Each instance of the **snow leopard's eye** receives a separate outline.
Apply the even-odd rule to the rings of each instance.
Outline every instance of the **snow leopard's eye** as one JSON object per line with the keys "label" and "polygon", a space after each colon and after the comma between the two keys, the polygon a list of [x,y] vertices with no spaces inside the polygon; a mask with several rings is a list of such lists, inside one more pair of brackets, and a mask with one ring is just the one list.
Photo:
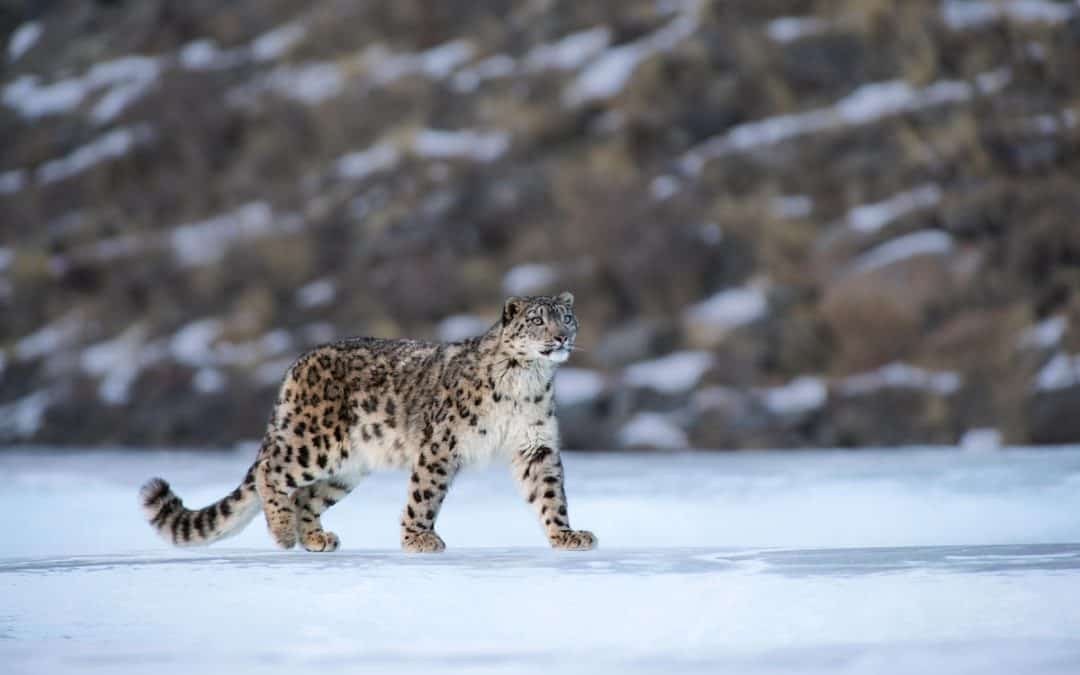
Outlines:
{"label": "snow leopard's eye", "polygon": [[564,316],[564,322],[569,325],[573,323],[573,316],[569,314],[568,314]]}
{"label": "snow leopard's eye", "polygon": [[543,320],[540,316],[535,316],[531,319],[531,323],[534,325],[538,325],[538,326],[543,324]]}

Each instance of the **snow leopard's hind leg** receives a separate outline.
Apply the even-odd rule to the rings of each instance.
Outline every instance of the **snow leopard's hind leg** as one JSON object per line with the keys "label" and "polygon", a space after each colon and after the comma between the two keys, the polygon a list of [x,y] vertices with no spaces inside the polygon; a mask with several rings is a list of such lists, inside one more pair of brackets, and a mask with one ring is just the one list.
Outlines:
{"label": "snow leopard's hind leg", "polygon": [[290,445],[281,434],[267,440],[261,452],[255,474],[256,489],[263,503],[263,508],[271,535],[279,546],[285,549],[292,549],[297,541],[298,526],[297,507],[293,497],[294,491],[308,486],[325,477],[325,471],[309,468],[309,450],[302,439],[294,438],[295,445]]}
{"label": "snow leopard's hind leg", "polygon": [[320,480],[308,486],[296,490],[292,498],[296,510],[299,542],[306,550],[314,552],[332,552],[340,547],[340,538],[334,533],[323,529],[320,518],[325,511],[348,495],[365,474],[348,475],[341,475],[330,479]]}

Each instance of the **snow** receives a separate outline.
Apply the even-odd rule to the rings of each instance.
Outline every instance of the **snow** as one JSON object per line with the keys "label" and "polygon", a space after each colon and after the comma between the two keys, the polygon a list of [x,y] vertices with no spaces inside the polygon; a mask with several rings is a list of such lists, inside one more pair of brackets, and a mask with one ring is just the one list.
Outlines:
{"label": "snow", "polygon": [[389,143],[378,143],[367,149],[346,154],[338,159],[336,165],[336,171],[341,177],[356,180],[362,180],[376,173],[394,168],[400,160],[400,153],[394,145]]}
{"label": "snow", "polygon": [[83,371],[90,375],[100,378],[99,393],[100,398],[109,405],[124,405],[130,400],[130,388],[141,370],[150,359],[144,357],[141,352],[145,337],[145,330],[142,326],[136,325],[111,339],[85,348],[80,357],[80,364]]}
{"label": "snow", "polygon": [[417,53],[392,54],[381,48],[377,47],[368,50],[368,58],[373,62],[371,69],[373,80],[380,85],[386,85],[408,76],[421,75],[434,80],[444,79],[473,58],[475,49],[470,42],[463,40],[454,40]]}
{"label": "snow", "polygon": [[935,206],[941,201],[944,192],[935,184],[925,184],[900,193],[880,202],[855,207],[848,212],[847,221],[850,228],[862,233],[870,233],[877,232],[891,223],[913,212]]}
{"label": "snow", "polygon": [[651,448],[669,450],[678,450],[687,448],[689,444],[686,434],[665,415],[651,412],[640,412],[630,419],[618,432],[618,441],[621,446],[627,448]]}
{"label": "snow", "polygon": [[277,67],[267,74],[261,83],[262,87],[266,87],[278,95],[308,105],[316,105],[328,99],[338,96],[344,89],[345,77],[339,64],[332,62],[313,62],[294,66],[290,65]]}
{"label": "snow", "polygon": [[200,70],[212,68],[219,58],[220,52],[215,41],[208,39],[199,39],[190,42],[183,46],[178,55],[179,60],[182,67],[189,70]]}
{"label": "snow", "polygon": [[748,285],[748,286],[724,290],[717,293],[702,302],[692,305],[685,310],[685,317],[691,322],[724,329],[732,329],[752,323],[766,316],[768,309],[768,301],[765,291],[758,285]]}
{"label": "snow", "polygon": [[445,342],[456,342],[480,335],[487,331],[494,322],[479,316],[468,314],[451,315],[441,321],[436,328],[436,333],[439,340]]}
{"label": "snow", "polygon": [[25,534],[0,539],[0,657],[7,672],[160,673],[223,672],[293,673],[328,669],[385,673],[515,672],[624,673],[669,672],[894,674],[918,672],[1067,674],[1080,659],[1080,545],[1080,482],[1080,449],[970,453],[942,450],[721,454],[565,454],[571,522],[597,532],[601,548],[584,554],[547,550],[534,517],[502,467],[462,473],[438,520],[449,550],[434,556],[405,556],[396,547],[406,474],[376,473],[323,518],[344,542],[335,554],[275,551],[260,518],[227,545],[188,550],[168,549],[142,520],[134,499],[141,480],[164,474],[192,506],[211,502],[233,488],[252,459],[250,452],[196,453],[17,450],[0,452],[0,529]]}
{"label": "snow", "polygon": [[22,75],[3,88],[2,99],[5,104],[15,109],[24,118],[31,119],[70,112],[80,105],[86,93],[86,89],[81,80],[74,79],[64,80],[49,85],[38,86],[38,77],[31,75]]}
{"label": "snow", "polygon": [[605,26],[600,26],[570,34],[553,43],[539,45],[531,49],[524,58],[525,67],[530,71],[557,70],[571,71],[576,70],[601,53],[608,47],[612,39],[611,30]]}
{"label": "snow", "polygon": [[490,162],[496,160],[508,150],[510,145],[510,137],[508,133],[500,131],[485,132],[470,130],[454,130],[422,129],[415,134],[412,141],[412,152],[421,157],[441,159],[469,159],[480,162]]}
{"label": "snow", "polygon": [[89,89],[95,89],[101,87],[112,87],[91,110],[91,119],[98,124],[104,124],[113,120],[129,105],[140,98],[160,78],[161,66],[157,59],[144,56],[127,56],[117,59],[97,64],[92,67],[85,78]]}
{"label": "snow", "polygon": [[26,183],[26,171],[22,169],[14,169],[0,173],[0,195],[14,194],[22,190]]}
{"label": "snow", "polygon": [[953,238],[947,233],[936,230],[924,230],[890,240],[861,255],[852,262],[851,269],[857,274],[883,268],[901,261],[919,256],[938,255],[946,255],[954,249]]}
{"label": "snow", "polygon": [[770,39],[777,43],[784,44],[794,42],[803,38],[819,34],[825,32],[829,27],[828,23],[820,19],[812,17],[782,17],[771,20],[766,27],[766,32]]}
{"label": "snow", "polygon": [[303,338],[308,345],[319,345],[333,342],[337,337],[337,332],[334,326],[327,322],[313,322],[302,327],[301,332]]}
{"label": "snow", "polygon": [[83,323],[77,314],[71,313],[42,327],[33,333],[18,340],[15,345],[14,354],[16,360],[27,361],[54,354],[71,346],[77,341],[82,332]]}
{"label": "snow", "polygon": [[1023,120],[1021,128],[1031,132],[1050,135],[1059,133],[1066,129],[1073,129],[1077,124],[1077,114],[1072,110],[1066,109],[1057,113],[1043,114],[1031,116]]}
{"label": "snow", "polygon": [[1035,388],[1040,391],[1055,391],[1072,387],[1080,384],[1080,355],[1070,355],[1063,353],[1058,353],[1039,371],[1036,377]]}
{"label": "snow", "polygon": [[640,63],[657,53],[671,50],[697,30],[699,23],[699,3],[692,3],[665,26],[650,34],[633,42],[610,48],[603,52],[583,69],[563,93],[563,103],[571,107],[611,98],[621,92]]}
{"label": "snow", "polygon": [[665,394],[676,394],[688,391],[694,387],[712,366],[714,357],[708,352],[687,350],[672,353],[654,360],[635,363],[627,367],[624,371],[623,379],[626,384],[634,387],[649,388]]}
{"label": "snow", "polygon": [[808,217],[813,213],[814,205],[813,199],[807,195],[787,195],[776,197],[770,200],[770,209],[774,217],[786,219],[799,219]]}
{"label": "snow", "polygon": [[962,449],[969,452],[986,452],[1002,450],[1003,445],[1003,435],[999,430],[992,428],[974,428],[967,431],[962,437],[959,444]]}
{"label": "snow", "polygon": [[649,189],[651,197],[657,201],[664,201],[675,195],[679,192],[681,185],[679,180],[672,176],[666,174],[658,176],[651,181]]}
{"label": "snow", "polygon": [[722,134],[706,140],[686,153],[680,161],[683,172],[693,175],[698,174],[709,159],[731,153],[746,152],[820,132],[833,131],[851,125],[865,125],[892,116],[951,103],[961,103],[972,99],[977,93],[991,94],[1001,90],[1011,79],[1011,73],[1006,69],[981,74],[975,78],[975,85],[963,80],[942,80],[917,89],[901,79],[863,85],[830,106],[798,113],[770,117],[737,125]]}
{"label": "snow", "polygon": [[516,266],[508,271],[503,278],[503,289],[508,295],[519,296],[528,296],[548,289],[559,279],[558,271],[551,265],[536,263],[528,263]]}
{"label": "snow", "polygon": [[98,164],[125,156],[135,147],[148,142],[154,138],[154,134],[148,125],[142,124],[132,127],[124,127],[113,130],[84,145],[77,148],[64,157],[46,162],[37,169],[36,176],[39,182],[46,184],[66,179],[92,168]]}
{"label": "snow", "polygon": [[513,58],[504,54],[495,54],[455,73],[451,81],[453,89],[460,93],[472,93],[485,81],[507,77],[515,73],[517,64]]}
{"label": "snow", "polygon": [[911,365],[897,362],[889,364],[877,370],[850,376],[840,380],[838,384],[839,391],[846,395],[856,396],[875,392],[887,388],[914,389],[928,391],[947,396],[956,392],[962,383],[959,375],[950,371],[936,372],[928,371]]}
{"label": "snow", "polygon": [[270,357],[274,357],[292,348],[293,340],[291,335],[286,329],[277,329],[269,332],[256,339],[241,342],[219,341],[213,348],[208,350],[202,362],[245,367],[250,367]]}
{"label": "snow", "polygon": [[1021,346],[1028,348],[1049,349],[1057,346],[1068,328],[1068,322],[1065,316],[1059,316],[1049,317],[1033,326],[1024,333],[1021,339]]}
{"label": "snow", "polygon": [[555,395],[556,403],[561,406],[573,406],[591,403],[602,395],[607,385],[607,380],[603,373],[594,370],[572,367],[562,367],[557,372],[555,380]]}
{"label": "snow", "polygon": [[39,431],[46,411],[54,396],[47,390],[42,390],[28,395],[12,402],[0,405],[0,439],[18,439],[31,437]]}
{"label": "snow", "polygon": [[980,27],[1004,18],[1019,23],[1042,23],[1053,24],[1066,22],[1077,13],[1075,5],[1045,0],[999,0],[994,2],[981,0],[943,0],[942,5],[942,14],[945,24],[954,31]]}
{"label": "snow", "polygon": [[91,92],[104,88],[109,89],[91,110],[91,120],[100,125],[112,121],[128,106],[143,95],[160,78],[161,66],[157,59],[145,56],[131,55],[95,64],[84,76],[65,79],[46,85],[39,85],[37,76],[23,75],[5,87],[2,96],[4,103],[18,111],[22,117],[32,120],[45,116],[68,113],[76,109]]}
{"label": "snow", "polygon": [[7,49],[9,62],[14,62],[18,60],[38,42],[43,33],[43,28],[40,22],[36,21],[29,21],[20,25],[12,32]]}
{"label": "snow", "polygon": [[298,306],[305,309],[309,309],[326,306],[334,301],[336,294],[336,283],[331,279],[318,279],[303,286],[296,291],[296,302]]}
{"label": "snow", "polygon": [[784,385],[763,390],[761,394],[764,405],[774,414],[784,416],[793,416],[808,413],[822,408],[827,401],[828,393],[827,387],[820,377],[812,376],[801,376]]}
{"label": "snow", "polygon": [[252,56],[255,61],[260,62],[276,60],[284,56],[298,44],[306,36],[306,29],[299,23],[289,23],[261,35],[252,42],[250,46]]}
{"label": "snow", "polygon": [[275,221],[271,207],[266,202],[250,202],[234,210],[207,220],[175,227],[170,234],[170,243],[177,262],[185,266],[198,266],[219,262],[232,242],[247,239],[252,239],[272,234],[294,232],[300,225],[289,220]]}
{"label": "snow", "polygon": [[212,345],[220,336],[224,328],[222,320],[214,318],[204,318],[187,324],[174,333],[169,342],[169,352],[176,361],[183,364],[196,367],[213,362],[212,351]]}
{"label": "snow", "polygon": [[195,374],[192,380],[192,386],[198,393],[205,394],[209,394],[221,392],[225,389],[227,382],[226,378],[219,370],[212,368],[200,368]]}
{"label": "snow", "polygon": [[266,387],[277,386],[282,382],[287,371],[296,359],[293,356],[267,361],[259,365],[255,370],[253,374],[253,379],[257,385]]}

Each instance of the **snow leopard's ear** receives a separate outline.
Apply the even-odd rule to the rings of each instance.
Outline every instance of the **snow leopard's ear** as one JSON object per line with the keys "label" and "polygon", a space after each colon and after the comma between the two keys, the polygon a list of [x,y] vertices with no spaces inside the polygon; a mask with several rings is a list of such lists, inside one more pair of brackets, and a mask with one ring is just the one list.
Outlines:
{"label": "snow leopard's ear", "polygon": [[511,322],[516,315],[520,312],[526,302],[525,299],[515,296],[510,296],[505,302],[502,314],[502,323],[504,326]]}
{"label": "snow leopard's ear", "polygon": [[558,301],[563,304],[572,309],[574,302],[574,297],[572,293],[568,292],[561,292],[557,297]]}

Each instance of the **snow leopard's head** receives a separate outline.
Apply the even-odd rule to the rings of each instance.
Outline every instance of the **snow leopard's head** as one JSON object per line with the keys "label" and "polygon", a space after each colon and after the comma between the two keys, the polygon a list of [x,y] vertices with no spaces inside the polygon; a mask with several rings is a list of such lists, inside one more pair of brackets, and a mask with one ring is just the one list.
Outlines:
{"label": "snow leopard's head", "polygon": [[546,359],[556,363],[562,363],[568,359],[577,335],[578,323],[573,310],[574,296],[567,291],[555,296],[510,297],[505,302],[501,319],[503,344],[512,352],[523,359]]}

